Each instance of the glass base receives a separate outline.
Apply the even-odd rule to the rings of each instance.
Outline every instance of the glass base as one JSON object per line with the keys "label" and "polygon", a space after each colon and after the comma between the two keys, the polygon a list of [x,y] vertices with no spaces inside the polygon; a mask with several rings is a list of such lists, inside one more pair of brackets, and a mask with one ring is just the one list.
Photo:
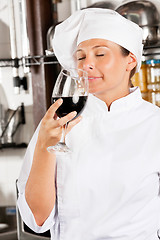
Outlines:
{"label": "glass base", "polygon": [[60,143],[62,142],[59,143],[54,146],[49,146],[47,149],[48,152],[52,153],[56,151],[56,152],[63,153],[71,153],[71,151],[65,143]]}

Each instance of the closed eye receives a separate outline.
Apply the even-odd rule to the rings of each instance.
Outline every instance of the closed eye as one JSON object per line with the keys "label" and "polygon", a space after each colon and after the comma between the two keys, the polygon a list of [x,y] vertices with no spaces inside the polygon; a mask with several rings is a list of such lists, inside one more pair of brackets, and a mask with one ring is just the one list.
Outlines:
{"label": "closed eye", "polygon": [[95,56],[104,56],[104,54],[98,54]]}
{"label": "closed eye", "polygon": [[76,59],[79,61],[85,59],[85,57],[81,57],[81,58]]}

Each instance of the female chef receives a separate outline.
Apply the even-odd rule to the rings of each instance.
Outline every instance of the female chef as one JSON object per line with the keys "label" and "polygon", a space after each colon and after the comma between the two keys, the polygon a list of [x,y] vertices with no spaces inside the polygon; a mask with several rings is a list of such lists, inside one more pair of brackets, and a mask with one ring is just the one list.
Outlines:
{"label": "female chef", "polygon": [[78,67],[88,72],[90,93],[86,107],[81,117],[71,121],[66,141],[68,146],[72,149],[72,154],[59,156],[47,152],[47,147],[56,144],[61,137],[63,125],[74,117],[77,113],[73,112],[58,120],[54,119],[55,112],[62,103],[61,99],[51,106],[43,118],[32,139],[27,150],[21,172],[18,181],[19,196],[18,205],[23,221],[34,231],[40,233],[50,229],[52,240],[112,240],[158,240],[157,234],[160,224],[159,171],[160,173],[160,112],[159,108],[143,100],[139,88],[129,88],[129,79],[134,70],[139,71],[141,65],[142,47],[142,31],[139,26],[121,16],[113,10],[92,8],[79,11],[75,13],[62,23],[57,26],[53,41],[53,47],[58,60],[63,67]]}

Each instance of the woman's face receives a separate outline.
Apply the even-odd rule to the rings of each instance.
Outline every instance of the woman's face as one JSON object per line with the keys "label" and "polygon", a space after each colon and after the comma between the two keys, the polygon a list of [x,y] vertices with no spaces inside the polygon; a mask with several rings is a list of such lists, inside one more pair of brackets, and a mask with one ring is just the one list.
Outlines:
{"label": "woman's face", "polygon": [[77,67],[84,70],[88,72],[89,82],[89,92],[92,93],[98,97],[103,100],[106,95],[112,94],[117,95],[125,89],[125,91],[129,89],[128,84],[130,71],[127,70],[128,63],[129,59],[130,61],[129,56],[123,56],[119,45],[110,41],[102,39],[91,39],[80,43],[77,49],[76,55],[77,61]]}

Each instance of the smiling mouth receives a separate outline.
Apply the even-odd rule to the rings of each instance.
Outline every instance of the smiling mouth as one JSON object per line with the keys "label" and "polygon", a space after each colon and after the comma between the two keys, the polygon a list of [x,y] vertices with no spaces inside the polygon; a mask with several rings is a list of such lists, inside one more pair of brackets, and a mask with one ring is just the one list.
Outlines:
{"label": "smiling mouth", "polygon": [[91,81],[100,79],[102,77],[88,77],[88,80]]}

